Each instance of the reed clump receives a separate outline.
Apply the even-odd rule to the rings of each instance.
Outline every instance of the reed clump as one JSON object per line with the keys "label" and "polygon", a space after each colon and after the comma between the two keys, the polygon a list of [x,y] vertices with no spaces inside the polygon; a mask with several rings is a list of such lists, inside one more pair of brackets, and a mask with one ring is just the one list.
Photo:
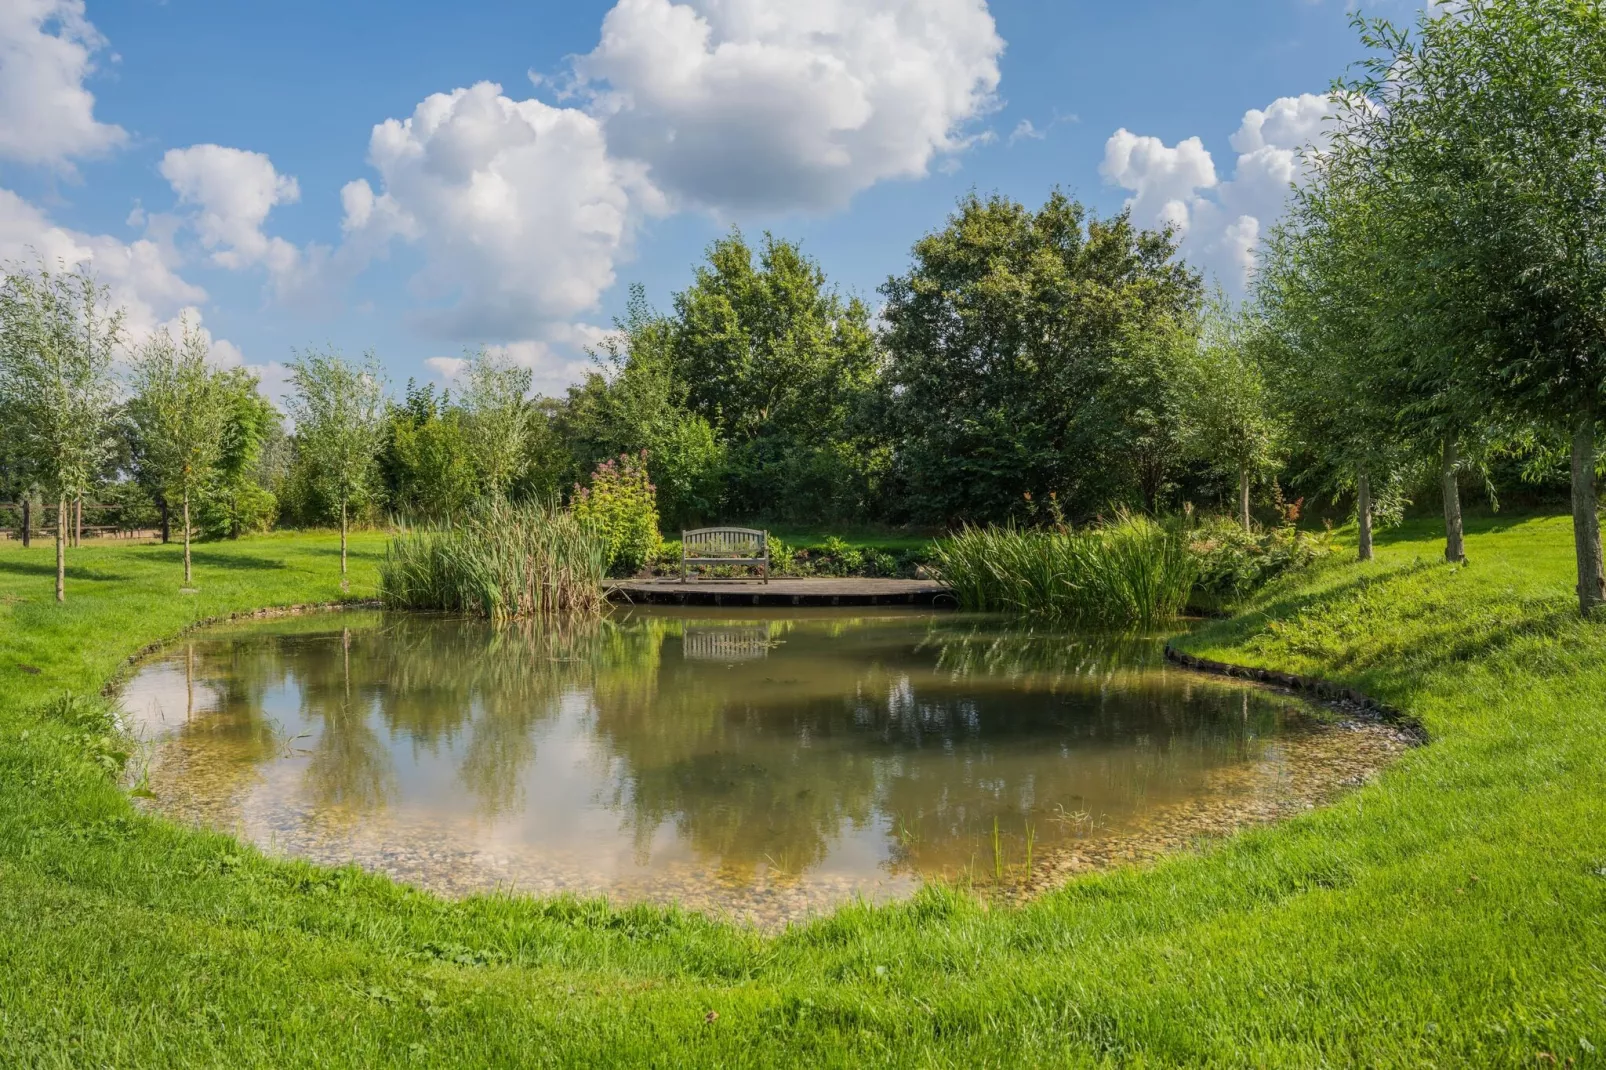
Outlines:
{"label": "reed clump", "polygon": [[417,526],[393,536],[379,570],[379,592],[387,607],[477,615],[498,621],[600,614],[607,603],[603,585],[609,558],[609,543],[603,532],[553,503],[492,501],[454,522]]}
{"label": "reed clump", "polygon": [[1084,623],[1149,626],[1172,620],[1182,613],[1199,574],[1199,561],[1190,550],[1187,532],[1181,521],[1162,522],[1140,514],[1122,512],[1109,524],[1086,531],[1023,529],[1015,526],[967,527],[936,545],[936,571],[953,589],[962,608],[976,611],[1007,612]]}

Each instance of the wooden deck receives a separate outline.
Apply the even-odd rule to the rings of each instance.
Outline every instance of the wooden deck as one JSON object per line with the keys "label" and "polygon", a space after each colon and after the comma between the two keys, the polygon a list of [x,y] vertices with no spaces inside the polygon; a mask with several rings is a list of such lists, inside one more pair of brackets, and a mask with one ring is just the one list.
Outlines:
{"label": "wooden deck", "polygon": [[676,578],[617,580],[609,585],[609,595],[615,602],[642,604],[745,606],[855,606],[878,605],[955,606],[952,594],[947,586],[933,581],[866,578],[775,578],[765,585],[756,580],[705,580],[682,583]]}

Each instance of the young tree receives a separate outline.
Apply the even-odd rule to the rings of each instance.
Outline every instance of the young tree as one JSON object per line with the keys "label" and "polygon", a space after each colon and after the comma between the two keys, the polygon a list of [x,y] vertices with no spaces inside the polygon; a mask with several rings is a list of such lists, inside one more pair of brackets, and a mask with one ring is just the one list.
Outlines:
{"label": "young tree", "polygon": [[1239,518],[1246,531],[1252,529],[1251,494],[1253,483],[1276,468],[1281,432],[1258,351],[1256,335],[1265,325],[1247,313],[1233,313],[1219,297],[1209,307],[1199,340],[1183,372],[1182,385],[1185,438],[1189,452],[1198,459],[1218,467],[1236,477]]}
{"label": "young tree", "polygon": [[350,506],[367,495],[371,475],[382,440],[385,408],[383,371],[371,350],[362,366],[354,365],[332,349],[324,353],[312,351],[298,353],[291,365],[291,381],[294,391],[289,401],[297,445],[310,462],[313,477],[329,500],[339,505],[342,577],[348,573],[347,550]]}
{"label": "young tree", "polygon": [[175,497],[181,502],[183,534],[183,582],[191,585],[192,501],[215,476],[232,402],[221,373],[210,365],[209,339],[185,316],[177,343],[165,327],[154,332],[141,348],[134,363],[133,397],[128,408],[139,433],[140,456],[153,481],[171,501]]}
{"label": "young tree", "polygon": [[482,347],[469,360],[460,377],[462,388],[459,401],[465,413],[464,432],[470,452],[487,494],[494,499],[505,499],[509,489],[521,474],[537,414],[529,399],[533,373],[502,357],[495,357]]}
{"label": "young tree", "polygon": [[122,330],[123,310],[108,310],[107,291],[84,272],[10,269],[0,287],[0,393],[8,397],[18,446],[34,478],[57,504],[56,547],[56,600],[65,602],[65,555],[70,503],[84,495],[109,447],[109,416],[115,390],[109,371]]}

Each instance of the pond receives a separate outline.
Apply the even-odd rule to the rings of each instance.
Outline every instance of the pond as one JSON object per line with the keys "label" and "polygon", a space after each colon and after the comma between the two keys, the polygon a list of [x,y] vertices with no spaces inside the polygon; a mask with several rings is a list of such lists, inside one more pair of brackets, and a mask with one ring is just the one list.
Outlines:
{"label": "pond", "polygon": [[449,895],[491,890],[608,895],[617,901],[669,901],[774,927],[857,897],[879,900],[907,894],[928,878],[959,881],[986,892],[1019,895],[1080,871],[1154,853],[1321,803],[1404,749],[1405,738],[1383,726],[1337,722],[1296,698],[1252,685],[1198,675],[1165,663],[1160,641],[1029,629],[996,619],[917,610],[634,610],[557,631],[380,612],[321,614],[225,626],[173,647],[143,665],[123,692],[126,719],[145,744],[136,771],[147,807],[178,819],[233,832],[271,852],[366,867]]}

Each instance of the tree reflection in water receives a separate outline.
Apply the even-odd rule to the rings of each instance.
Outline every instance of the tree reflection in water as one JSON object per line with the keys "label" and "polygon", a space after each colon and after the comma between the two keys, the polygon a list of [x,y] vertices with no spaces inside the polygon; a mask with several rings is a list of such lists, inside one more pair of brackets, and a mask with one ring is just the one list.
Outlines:
{"label": "tree reflection in water", "polygon": [[[497,830],[498,842],[537,856],[547,850],[621,858],[647,872],[665,858],[694,859],[728,882],[785,881],[810,872],[951,874],[992,865],[993,836],[1018,860],[1029,836],[1042,851],[1203,791],[1213,772],[1236,763],[1275,760],[1276,741],[1309,723],[1292,700],[1170,669],[1154,639],[1031,631],[991,619],[913,612],[794,611],[785,615],[637,610],[557,629],[370,613],[290,620],[230,629],[195,644],[189,675],[213,689],[212,710],[168,730],[166,781],[195,780],[209,760],[230,770],[205,782],[224,811],[250,809],[259,781],[291,784],[275,797],[290,817],[336,830],[406,812]],[[607,891],[607,866],[598,861],[598,891]]]}

